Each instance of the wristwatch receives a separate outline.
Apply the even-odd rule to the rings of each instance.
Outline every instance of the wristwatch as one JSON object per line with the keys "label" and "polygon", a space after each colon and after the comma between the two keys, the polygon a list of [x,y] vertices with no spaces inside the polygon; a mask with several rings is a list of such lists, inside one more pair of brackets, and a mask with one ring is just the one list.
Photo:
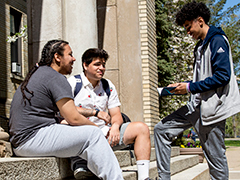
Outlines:
{"label": "wristwatch", "polygon": [[96,111],[95,115],[94,115],[96,118],[100,110],[99,109],[95,109]]}

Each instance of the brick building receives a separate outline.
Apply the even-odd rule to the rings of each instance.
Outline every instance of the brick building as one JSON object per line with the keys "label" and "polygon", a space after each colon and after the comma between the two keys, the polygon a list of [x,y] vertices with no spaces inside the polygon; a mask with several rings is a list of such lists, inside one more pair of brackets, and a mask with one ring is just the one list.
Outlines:
{"label": "brick building", "polygon": [[[27,11],[26,0],[0,0],[0,24],[1,28],[0,33],[0,45],[1,43],[0,52],[0,96],[0,115],[4,116],[9,117],[10,105],[12,99],[15,91],[25,76],[28,69],[28,49],[27,42],[24,42],[23,39],[19,39],[14,43],[10,43],[6,42],[7,36],[14,34],[19,31],[20,28],[27,24]],[[8,123],[6,119],[0,118],[0,126],[7,130],[8,130]]]}

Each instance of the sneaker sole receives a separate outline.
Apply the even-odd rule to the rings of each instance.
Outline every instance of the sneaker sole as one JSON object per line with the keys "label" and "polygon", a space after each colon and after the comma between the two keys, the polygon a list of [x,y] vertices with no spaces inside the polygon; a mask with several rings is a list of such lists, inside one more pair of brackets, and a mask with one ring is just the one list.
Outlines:
{"label": "sneaker sole", "polygon": [[91,178],[92,179],[97,177],[93,174],[94,173],[88,172],[80,171],[75,174],[74,175],[75,178],[79,180],[86,180]]}

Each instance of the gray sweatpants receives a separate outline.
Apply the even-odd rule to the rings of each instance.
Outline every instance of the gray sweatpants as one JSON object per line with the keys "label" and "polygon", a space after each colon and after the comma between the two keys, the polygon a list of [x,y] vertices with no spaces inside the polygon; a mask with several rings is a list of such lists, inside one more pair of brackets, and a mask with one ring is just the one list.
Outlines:
{"label": "gray sweatpants", "polygon": [[212,180],[228,180],[228,167],[227,160],[225,154],[226,149],[224,144],[225,128],[225,120],[211,125],[205,126],[202,125],[200,118],[199,108],[197,108],[195,112],[186,116],[188,110],[187,106],[184,106],[179,109],[168,116],[162,120],[155,126],[154,130],[155,146],[159,179],[160,180],[170,180],[170,163],[171,149],[171,145],[173,138],[180,134],[185,130],[193,126],[195,129],[199,137],[203,150],[206,159],[208,163]]}
{"label": "gray sweatpants", "polygon": [[[126,129],[130,122],[126,122],[128,123],[123,123],[120,128],[119,130],[120,132],[120,138],[119,142],[116,146],[112,147],[112,151],[119,150],[123,149],[127,147],[128,146],[123,143],[123,137]],[[78,168],[82,167],[83,168],[88,168],[87,165],[88,164],[87,161],[79,157],[72,157],[71,160],[71,167],[73,171]],[[107,142],[107,139],[106,140]]]}
{"label": "gray sweatpants", "polygon": [[50,126],[46,127],[40,129],[34,137],[29,140],[24,144],[14,149],[15,154],[19,156],[53,156],[63,158],[78,156],[88,161],[88,168],[97,176],[102,179],[107,180],[123,180],[122,173],[117,159],[103,134],[99,128],[94,126],[74,126],[55,124]]}

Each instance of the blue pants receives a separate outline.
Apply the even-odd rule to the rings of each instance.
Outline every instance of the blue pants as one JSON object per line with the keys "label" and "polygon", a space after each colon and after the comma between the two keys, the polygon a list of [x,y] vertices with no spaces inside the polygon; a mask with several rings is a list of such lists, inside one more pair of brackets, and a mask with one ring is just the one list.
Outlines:
{"label": "blue pants", "polygon": [[191,114],[187,115],[188,110],[187,106],[183,106],[162,120],[155,126],[154,131],[155,146],[158,172],[159,176],[159,180],[170,180],[170,168],[171,146],[172,140],[178,135],[187,129],[193,126],[197,132],[202,146],[205,157],[208,163],[212,180],[228,180],[228,167],[227,160],[225,154],[226,149],[224,144],[225,128],[225,120],[208,126],[203,126],[200,119],[200,112],[199,108],[196,108],[196,111]]}
{"label": "blue pants", "polygon": [[15,154],[19,156],[53,156],[63,158],[71,157],[76,156],[80,157],[88,162],[88,167],[95,175],[104,180],[108,179],[115,180],[123,180],[122,173],[118,162],[116,157],[103,134],[99,128],[94,126],[74,126],[55,124],[40,129],[35,136],[22,145],[14,149]]}

